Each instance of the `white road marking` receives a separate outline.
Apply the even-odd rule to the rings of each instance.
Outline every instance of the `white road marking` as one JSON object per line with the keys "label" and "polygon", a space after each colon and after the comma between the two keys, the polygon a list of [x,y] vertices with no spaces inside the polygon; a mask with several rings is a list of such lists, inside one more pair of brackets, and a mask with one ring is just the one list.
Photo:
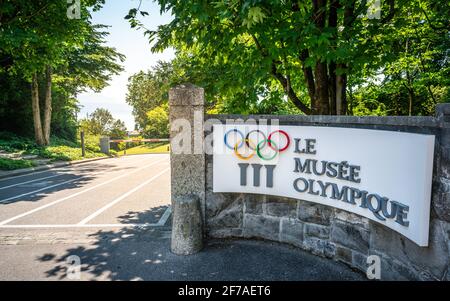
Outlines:
{"label": "white road marking", "polygon": [[16,199],[32,194],[42,191],[46,190],[59,186],[76,181],[76,180],[80,180],[82,178],[77,178],[73,179],[56,184],[42,188],[40,189],[25,193],[1,200],[0,199],[0,203],[4,203],[8,201]]}
{"label": "white road marking", "polygon": [[[13,179],[22,177],[35,175],[47,172],[55,171],[63,168],[64,167],[60,167],[56,168],[52,168],[37,172],[14,176],[1,179],[0,178],[0,182]],[[71,167],[70,165],[68,166],[63,166],[66,167]]]}
{"label": "white road marking", "polygon": [[157,223],[149,223],[145,224],[92,224],[80,225],[76,224],[58,225],[59,224],[52,225],[54,224],[46,225],[4,225],[0,226],[0,229],[26,229],[55,228],[104,228],[127,227],[162,227]]}
{"label": "white road marking", "polygon": [[84,225],[76,224],[67,224],[63,225],[59,224],[39,225],[4,225],[0,226],[0,229],[23,229],[46,228],[105,228],[128,227],[137,227],[141,228],[150,227],[163,227],[166,223],[172,212],[170,205],[157,223],[135,223],[113,224],[82,224]]}
{"label": "white road marking", "polygon": [[169,171],[170,168],[166,168],[161,172],[157,174],[151,178],[125,193],[108,204],[95,212],[84,219],[78,223],[78,225],[82,225],[86,224],[93,219],[105,211],[121,201],[132,194],[150,183],[168,171]]}
{"label": "white road marking", "polygon": [[34,182],[38,181],[52,178],[64,175],[66,174],[57,174],[59,175],[54,175],[37,179],[32,180],[18,183],[14,184],[8,186],[0,187],[0,191],[1,190],[17,186]]}
{"label": "white road marking", "polygon": [[13,221],[18,219],[29,215],[52,206],[79,195],[110,183],[118,179],[128,176],[137,172],[141,170],[157,164],[167,159],[164,159],[166,158],[159,160],[150,164],[144,166],[133,171],[119,176],[111,179],[107,181],[96,185],[81,191],[57,200],[29,211],[23,213],[8,219],[1,222],[0,221],[0,226],[5,225]]}
{"label": "white road marking", "polygon": [[[2,187],[0,187],[0,190],[9,188],[38,181],[56,177],[64,175],[71,172],[78,171],[83,172],[86,166],[80,166],[83,164],[90,163],[88,162],[84,163],[80,163],[79,165],[75,165],[56,168],[34,173],[33,173],[17,176],[16,177],[29,176],[45,172],[58,172],[59,169],[67,168],[68,167],[69,169],[59,171],[62,173],[55,175],[53,175],[32,180],[18,183]],[[0,181],[14,179],[15,177],[11,177],[4,179],[0,179]],[[106,171],[103,171],[99,173],[103,173]]]}
{"label": "white road marking", "polygon": [[82,165],[89,163],[95,163],[96,161],[92,162],[87,162],[79,163],[75,165],[69,165],[53,168],[46,169],[41,171],[23,174],[21,175],[13,176],[1,179],[0,178],[0,182],[13,179],[22,177],[31,176],[43,173],[57,171],[63,169],[68,169],[66,168],[72,169],[76,167],[83,167]]}
{"label": "white road marking", "polygon": [[157,224],[159,226],[164,226],[166,223],[172,212],[171,207],[170,205],[166,210],[163,215],[160,219]]}

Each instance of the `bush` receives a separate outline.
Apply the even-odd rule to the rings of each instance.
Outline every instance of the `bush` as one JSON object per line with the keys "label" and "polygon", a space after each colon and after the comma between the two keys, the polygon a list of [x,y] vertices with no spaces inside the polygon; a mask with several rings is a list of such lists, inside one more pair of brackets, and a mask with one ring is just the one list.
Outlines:
{"label": "bush", "polygon": [[0,149],[9,152],[16,152],[25,151],[37,147],[37,146],[34,141],[29,138],[19,137],[11,133],[7,132],[0,132]]}
{"label": "bush", "polygon": [[[50,145],[44,147],[36,145],[30,138],[20,137],[7,132],[0,132],[0,150],[3,150],[7,152],[21,152],[26,154],[37,155],[38,157],[51,159],[53,161],[66,161],[79,160],[83,159],[80,142],[75,142],[65,139],[57,137],[52,137]],[[101,137],[90,135],[86,137],[86,154],[85,158],[92,158],[106,156],[100,152],[99,139]],[[10,158],[8,162],[4,161],[5,169],[15,169],[25,167],[30,167],[29,165],[32,161],[23,160],[24,162],[20,162],[21,160],[12,160],[18,162],[11,162]]]}
{"label": "bush", "polygon": [[110,156],[117,157],[119,156],[119,154],[116,150],[112,149],[110,149]]}
{"label": "bush", "polygon": [[23,168],[34,167],[36,164],[32,161],[20,159],[21,160],[17,160],[6,158],[0,158],[0,170],[13,170]]}
{"label": "bush", "polygon": [[[80,147],[73,147],[61,145],[59,146],[51,146],[43,148],[38,148],[32,151],[31,153],[39,156],[40,157],[51,159],[53,161],[68,161],[79,160],[83,159],[82,152]],[[98,152],[93,152],[90,150],[86,149],[86,154],[85,158],[93,158],[107,156],[103,154]]]}
{"label": "bush", "polygon": [[[100,138],[102,138],[98,135],[91,135],[87,134],[86,136],[85,134],[85,146],[86,150],[88,150],[92,152],[99,152],[101,151],[100,146]],[[80,143],[81,145],[81,142]]]}

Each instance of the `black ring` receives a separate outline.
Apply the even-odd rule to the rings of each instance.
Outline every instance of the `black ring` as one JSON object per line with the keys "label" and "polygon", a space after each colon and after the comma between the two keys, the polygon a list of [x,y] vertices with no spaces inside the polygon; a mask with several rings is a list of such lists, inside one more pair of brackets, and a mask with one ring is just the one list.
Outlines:
{"label": "black ring", "polygon": [[[264,141],[264,145],[259,148],[264,148],[266,146],[267,142],[267,138],[264,133],[260,130],[256,129],[257,130],[253,130],[249,132],[248,132],[245,138],[246,144],[249,149],[254,150],[256,150],[250,146],[249,141],[249,136],[254,132],[256,132],[262,134],[264,138],[263,141]],[[256,141],[256,145],[258,145],[258,141]]]}

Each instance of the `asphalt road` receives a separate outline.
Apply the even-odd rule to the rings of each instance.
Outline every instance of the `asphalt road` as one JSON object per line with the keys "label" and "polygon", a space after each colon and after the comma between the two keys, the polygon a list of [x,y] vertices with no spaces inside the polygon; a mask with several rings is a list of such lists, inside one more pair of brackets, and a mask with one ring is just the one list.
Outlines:
{"label": "asphalt road", "polygon": [[[170,211],[170,168],[168,155],[140,155],[108,159],[34,173],[0,180],[0,229],[59,228],[84,228],[88,227],[105,228],[125,225],[137,225],[158,224],[165,213],[166,221]],[[144,218],[139,218],[135,215],[144,211],[149,212]]]}
{"label": "asphalt road", "polygon": [[365,277],[340,263],[318,257],[289,246],[259,241],[213,241],[208,243],[202,252],[188,257],[175,255],[170,252],[171,219],[170,198],[170,169],[168,155],[139,155],[98,161],[0,180],[0,280],[221,280],[361,280]]}

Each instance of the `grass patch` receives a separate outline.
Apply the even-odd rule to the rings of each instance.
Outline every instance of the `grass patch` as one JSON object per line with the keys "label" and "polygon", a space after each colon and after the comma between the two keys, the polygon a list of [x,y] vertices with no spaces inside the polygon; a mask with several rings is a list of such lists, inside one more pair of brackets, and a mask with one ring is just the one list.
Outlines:
{"label": "grass patch", "polygon": [[[134,147],[126,150],[126,155],[146,154],[165,153],[169,153],[169,145],[171,144],[165,143],[152,143],[150,144],[146,144]],[[117,153],[120,155],[124,155],[125,151],[121,151]]]}
{"label": "grass patch", "polygon": [[16,159],[18,160],[6,158],[0,158],[0,170],[12,170],[26,168],[33,167],[37,165],[32,161],[30,160]]}

